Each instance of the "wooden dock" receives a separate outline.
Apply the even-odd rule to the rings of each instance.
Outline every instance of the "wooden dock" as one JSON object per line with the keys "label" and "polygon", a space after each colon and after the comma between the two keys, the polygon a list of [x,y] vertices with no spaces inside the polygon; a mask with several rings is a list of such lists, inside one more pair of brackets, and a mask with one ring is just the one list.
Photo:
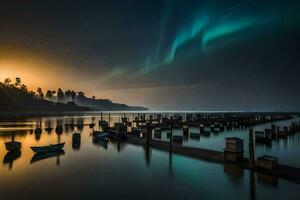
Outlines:
{"label": "wooden dock", "polygon": [[[173,153],[197,159],[205,160],[211,162],[223,164],[225,163],[224,158],[224,153],[220,151],[209,150],[207,149],[190,147],[179,145],[173,143],[171,148]],[[275,177],[284,179],[295,183],[300,185],[300,168],[279,164],[277,169],[270,171],[255,168],[254,171],[264,174],[267,174]],[[151,140],[149,144],[152,148],[164,151],[170,151],[170,143],[165,141]],[[129,143],[137,145],[146,145],[146,140],[143,138],[141,138],[127,134],[127,139],[125,140]],[[245,157],[242,161],[235,164],[239,166],[243,169],[249,169],[249,159]]]}

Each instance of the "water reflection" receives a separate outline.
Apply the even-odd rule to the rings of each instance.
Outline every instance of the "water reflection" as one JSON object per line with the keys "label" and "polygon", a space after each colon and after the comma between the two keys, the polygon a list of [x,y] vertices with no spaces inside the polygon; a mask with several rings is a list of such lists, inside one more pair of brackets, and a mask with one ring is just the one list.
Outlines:
{"label": "water reflection", "polygon": [[[138,179],[141,175],[146,180],[163,182],[165,180],[178,184],[179,192],[181,187],[186,187],[186,181],[178,180],[183,172],[189,175],[190,179],[194,181],[196,186],[205,184],[208,185],[214,181],[212,177],[219,179],[225,186],[234,192],[238,189],[245,193],[245,185],[247,185],[246,196],[243,198],[257,199],[256,194],[261,192],[261,188],[270,187],[276,192],[285,191],[282,186],[282,182],[274,177],[244,170],[233,164],[220,165],[210,164],[206,164],[208,173],[199,175],[198,171],[203,170],[203,165],[198,166],[192,170],[184,172],[184,168],[190,169],[187,163],[201,163],[202,161],[179,157],[171,152],[161,152],[151,148],[150,146],[135,146],[119,141],[94,141],[90,136],[91,128],[97,129],[100,118],[88,116],[87,117],[77,116],[70,117],[50,117],[36,120],[30,124],[38,124],[35,126],[30,126],[34,131],[36,127],[40,126],[45,133],[41,133],[37,139],[38,134],[27,134],[31,129],[9,131],[4,135],[1,130],[0,141],[0,153],[3,157],[3,166],[4,172],[10,173],[15,171],[21,174],[29,172],[33,169],[42,174],[45,169],[45,177],[49,178],[46,173],[51,173],[51,167],[60,166],[56,173],[65,173],[69,176],[78,175],[80,182],[82,178],[84,183],[93,182],[93,178],[87,178],[78,174],[78,170],[88,171],[91,168],[100,168],[95,173],[95,177],[107,181],[113,176],[114,181],[118,178],[128,178],[127,171],[132,172],[132,180]],[[224,137],[231,136],[243,136],[240,129],[234,129],[216,134],[211,134],[210,137],[204,134],[200,136],[199,132],[199,128],[192,130],[195,134],[190,134],[184,137],[184,145],[188,144],[192,144],[197,147],[198,143],[206,145],[211,149],[218,148],[219,143],[222,149],[224,146]],[[270,151],[284,153],[286,147],[289,151],[294,150],[289,156],[297,155],[294,149],[299,148],[300,138],[298,133],[287,140],[281,139],[272,143],[272,146],[264,145],[256,145],[257,155]],[[61,140],[66,143],[64,151],[54,152],[47,154],[35,154],[30,150],[30,146],[41,146],[56,143],[60,143]],[[22,143],[22,152],[11,153],[5,151],[3,143],[9,140],[13,132],[16,133],[16,139]],[[118,176],[111,175],[105,175],[100,172],[107,171],[112,171],[113,169],[117,171]],[[81,137],[80,141],[73,142],[73,133],[79,133]],[[111,126],[115,122],[119,121],[121,117],[110,116]],[[182,135],[182,129],[174,129],[174,135]],[[162,134],[162,140],[167,140],[167,131],[164,130]],[[115,169],[115,166],[125,165],[124,169]],[[80,126],[64,126],[72,123]],[[93,123],[97,124],[94,128],[89,125]],[[6,169],[4,166],[8,166],[12,171]],[[205,176],[208,179],[208,183],[205,182]],[[195,190],[195,196],[200,194]],[[111,156],[115,159],[106,159]],[[217,175],[218,169],[222,172]],[[48,164],[53,161],[53,166]],[[133,168],[134,174],[129,168]],[[148,171],[144,177],[144,171]],[[94,183],[102,184],[95,181],[94,179]],[[134,115],[129,117],[134,119]],[[5,177],[0,174],[0,178]],[[146,165],[147,170],[143,169]],[[109,119],[104,116],[103,119]],[[131,182],[128,179],[126,183]],[[61,156],[65,156],[63,160]],[[60,187],[64,188],[63,184]],[[151,178],[149,175],[151,171]]]}
{"label": "water reflection", "polygon": [[79,151],[80,149],[81,143],[80,142],[76,143],[73,142],[72,145],[72,149],[75,151]]}
{"label": "water reflection", "polygon": [[72,149],[76,151],[80,150],[81,142],[81,134],[79,133],[73,133],[72,138]]}
{"label": "water reflection", "polygon": [[109,144],[111,144],[116,148],[118,153],[120,153],[125,147],[125,143],[120,141],[111,141],[111,143]]}
{"label": "water reflection", "polygon": [[144,145],[144,151],[146,166],[149,167],[150,166],[151,158],[151,149],[149,145]]}
{"label": "water reflection", "polygon": [[7,152],[5,156],[4,157],[3,161],[3,165],[9,165],[9,166],[10,171],[13,167],[13,162],[19,158],[21,157],[21,153],[20,151],[16,151],[14,152]]}
{"label": "water reflection", "polygon": [[108,146],[108,140],[98,140],[92,139],[94,145],[99,146],[104,149],[107,150]]}
{"label": "water reflection", "polygon": [[35,132],[35,140],[38,141],[41,139],[42,132],[39,133]]}
{"label": "water reflection", "polygon": [[265,174],[257,173],[258,181],[264,184],[271,186],[277,187],[278,185],[278,177],[267,174]]}
{"label": "water reflection", "polygon": [[233,182],[233,183],[237,184],[243,179],[244,171],[239,165],[232,163],[225,163],[224,166],[224,174],[225,172],[228,176]]}
{"label": "water reflection", "polygon": [[256,189],[255,176],[255,172],[254,174],[253,170],[249,170],[250,175],[248,176],[250,176],[249,179],[250,193],[249,191],[250,197],[251,200],[255,200],[256,198]]}
{"label": "water reflection", "polygon": [[173,165],[172,167],[173,163],[172,158],[173,157],[172,153],[173,155],[172,151],[169,151],[169,164],[168,162],[169,166],[168,164],[169,167],[168,168],[169,176],[172,176],[173,172]]}

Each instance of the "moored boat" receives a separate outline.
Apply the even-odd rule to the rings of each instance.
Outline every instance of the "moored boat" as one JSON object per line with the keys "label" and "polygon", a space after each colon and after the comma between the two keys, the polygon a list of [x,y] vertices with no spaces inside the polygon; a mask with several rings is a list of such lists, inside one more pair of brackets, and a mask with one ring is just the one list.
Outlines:
{"label": "moored boat", "polygon": [[34,134],[41,134],[42,133],[42,129],[40,128],[36,128],[34,132],[36,133]]}
{"label": "moored boat", "polygon": [[56,151],[41,153],[34,154],[34,155],[31,160],[30,163],[32,163],[45,159],[58,156],[63,155],[65,154],[64,150],[58,150]]}
{"label": "moored boat", "polygon": [[62,150],[65,144],[66,143],[60,143],[56,144],[52,145],[52,144],[47,146],[33,147],[29,147],[36,153],[44,153],[56,151]]}
{"label": "moored boat", "polygon": [[94,130],[92,134],[94,139],[97,140],[107,140],[107,138],[112,134],[108,132],[95,131]]}
{"label": "moored boat", "polygon": [[72,141],[73,143],[77,143],[80,142],[81,138],[81,134],[79,133],[73,133],[72,137]]}

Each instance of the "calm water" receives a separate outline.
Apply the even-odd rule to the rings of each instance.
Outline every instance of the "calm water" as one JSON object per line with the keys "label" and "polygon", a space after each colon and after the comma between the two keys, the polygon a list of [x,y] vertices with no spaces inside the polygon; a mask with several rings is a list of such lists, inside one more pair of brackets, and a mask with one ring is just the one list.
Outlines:
{"label": "calm water", "polygon": [[[144,147],[121,143],[94,144],[90,135],[91,130],[87,125],[81,130],[64,129],[64,133],[59,136],[53,131],[48,133],[43,130],[40,138],[28,130],[40,125],[44,128],[69,123],[85,123],[98,122],[99,116],[68,116],[64,117],[23,118],[11,120],[7,119],[0,122],[0,155],[3,163],[0,167],[0,199],[80,199],[84,198],[97,199],[181,199],[222,199],[226,198],[253,199],[300,199],[300,185],[295,184],[281,179],[277,180],[270,177],[257,174],[252,174],[247,170],[241,170],[232,165],[222,165],[189,158],[152,149],[145,149]],[[256,156],[267,154],[278,156],[281,162],[300,167],[300,156],[299,133],[292,138],[285,140],[274,141],[271,147],[256,146]],[[242,130],[233,130],[197,140],[184,141],[184,145],[203,147],[211,149],[221,150],[224,146],[224,137],[231,136],[237,136],[245,139],[245,146],[247,146],[247,129]],[[29,147],[59,142],[66,142],[63,154],[30,163],[34,155]],[[11,140],[12,131],[17,133],[15,140],[22,142],[21,155],[8,156],[3,143]],[[81,141],[80,146],[72,146],[72,135],[74,131],[81,132]],[[119,121],[119,116],[116,114],[111,116],[113,121]],[[292,123],[289,121],[277,122],[282,125]],[[260,125],[256,130],[263,129],[266,125]],[[175,134],[180,134],[182,130],[175,130]],[[163,135],[163,139],[167,137]]]}

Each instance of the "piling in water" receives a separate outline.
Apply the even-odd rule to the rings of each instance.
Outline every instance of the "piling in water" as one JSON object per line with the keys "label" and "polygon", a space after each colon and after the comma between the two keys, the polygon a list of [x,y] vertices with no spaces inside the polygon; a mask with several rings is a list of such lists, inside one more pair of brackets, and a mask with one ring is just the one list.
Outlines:
{"label": "piling in water", "polygon": [[251,128],[249,131],[249,168],[252,169],[254,168],[254,156],[255,158],[254,154],[254,150],[253,135],[253,131]]}

